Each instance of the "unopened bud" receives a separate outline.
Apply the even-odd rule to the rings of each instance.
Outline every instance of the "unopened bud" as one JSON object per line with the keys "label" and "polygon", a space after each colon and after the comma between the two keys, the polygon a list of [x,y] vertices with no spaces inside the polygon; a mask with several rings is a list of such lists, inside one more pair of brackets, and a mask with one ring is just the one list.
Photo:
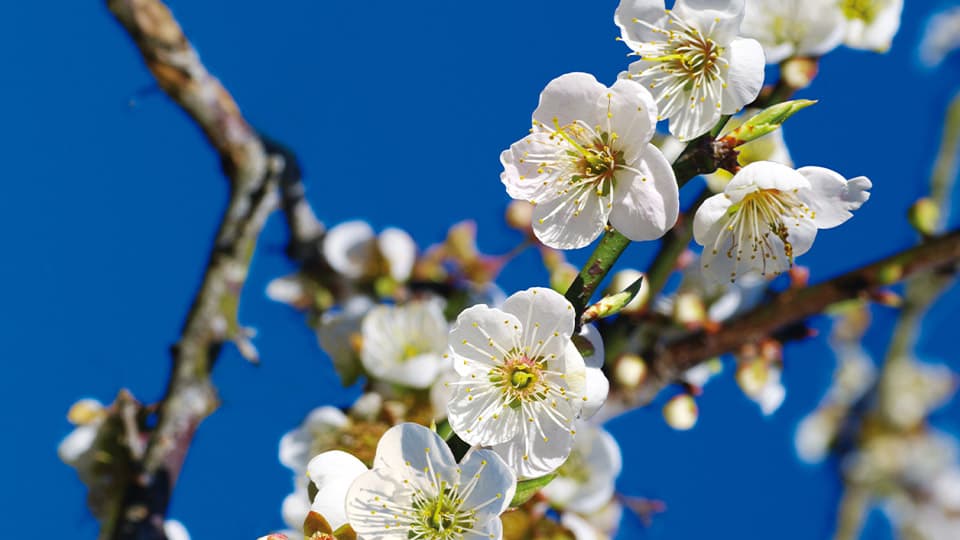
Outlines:
{"label": "unopened bud", "polygon": [[736,380],[741,389],[748,397],[755,398],[760,396],[770,377],[770,371],[769,364],[765,361],[761,359],[757,359],[739,363],[736,372]]}
{"label": "unopened bud", "polygon": [[548,247],[542,247],[540,250],[541,256],[544,266],[549,272],[553,272],[558,267],[566,262],[566,258],[562,252]]}
{"label": "unopened bud", "polygon": [[929,198],[921,198],[912,205],[908,212],[908,219],[911,225],[919,232],[924,235],[929,236],[935,234],[938,229],[941,216],[940,210],[935,202]]}
{"label": "unopened bud", "polygon": [[505,220],[508,226],[525,233],[530,233],[532,230],[532,219],[533,205],[526,201],[514,200],[508,206],[505,215]]}
{"label": "unopened bud", "polygon": [[624,269],[614,274],[611,280],[610,286],[607,290],[607,294],[613,294],[625,290],[639,280],[642,280],[638,291],[631,301],[620,310],[626,313],[632,313],[641,311],[646,305],[649,299],[650,287],[643,272],[633,269]]}
{"label": "unopened bud", "polygon": [[778,130],[787,119],[797,112],[816,103],[816,101],[808,100],[793,100],[770,106],[747,120],[723,138],[730,146],[737,147]]}
{"label": "unopened bud", "polygon": [[647,376],[647,367],[645,362],[641,357],[634,355],[627,354],[620,357],[617,361],[614,368],[614,380],[617,385],[627,388],[635,388],[639,386]]}
{"label": "unopened bud", "polygon": [[781,64],[781,76],[786,84],[796,90],[801,90],[808,87],[816,76],[818,72],[818,60],[811,58],[795,57],[787,60]]}
{"label": "unopened bud", "polygon": [[702,300],[697,294],[691,293],[681,293],[676,296],[674,307],[674,318],[677,323],[689,327],[699,327],[707,320],[707,312]]}
{"label": "unopened bud", "polygon": [[664,418],[667,424],[674,429],[684,431],[693,428],[697,422],[698,418],[698,409],[695,401],[692,396],[685,394],[680,394],[669,400],[663,409]]}
{"label": "unopened bud", "polygon": [[870,299],[877,304],[889,307],[898,308],[902,306],[904,301],[903,297],[893,291],[887,290],[870,291]]}

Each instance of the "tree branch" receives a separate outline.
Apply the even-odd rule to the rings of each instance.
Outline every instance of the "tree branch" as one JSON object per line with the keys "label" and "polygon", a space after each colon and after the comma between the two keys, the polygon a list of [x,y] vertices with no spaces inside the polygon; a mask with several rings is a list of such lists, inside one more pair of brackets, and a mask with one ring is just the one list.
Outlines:
{"label": "tree branch", "polygon": [[786,291],[751,311],[721,326],[718,330],[711,332],[703,330],[688,334],[643,355],[650,360],[648,377],[630,400],[642,403],[651,400],[662,387],[678,379],[682,373],[703,361],[735,350],[743,344],[760,340],[789,326],[821,312],[834,303],[859,297],[872,290],[895,283],[928,271],[955,272],[954,266],[960,259],[960,229],[940,237],[933,238],[920,245],[814,286]]}
{"label": "tree branch", "polygon": [[[234,340],[249,359],[255,354],[237,320],[239,298],[258,237],[269,214],[278,206],[276,188],[282,179],[287,191],[296,191],[300,172],[291,153],[273,154],[243,117],[235,101],[218,80],[208,73],[167,7],[160,0],[107,0],[107,7],[133,39],[160,87],[196,122],[218,154],[230,186],[229,203],[220,225],[203,279],[177,343],[171,348],[174,366],[143,456],[133,460],[134,473],[118,506],[102,523],[100,539],[164,540],[163,524],[171,493],[197,425],[216,408],[218,400],[209,376],[223,342]],[[297,222],[298,230],[311,235],[310,227],[319,223],[301,210]],[[290,208],[301,206],[291,201]]]}

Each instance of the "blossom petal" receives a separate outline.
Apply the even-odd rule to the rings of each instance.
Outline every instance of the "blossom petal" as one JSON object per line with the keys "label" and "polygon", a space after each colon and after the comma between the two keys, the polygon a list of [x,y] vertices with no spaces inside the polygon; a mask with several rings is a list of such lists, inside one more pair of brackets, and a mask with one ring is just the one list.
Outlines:
{"label": "blossom petal", "polygon": [[628,78],[617,79],[608,92],[600,96],[598,103],[602,113],[607,115],[608,127],[607,132],[616,134],[618,140],[622,141],[623,159],[628,163],[634,161],[645,148],[643,144],[651,140],[655,132],[657,120],[657,106],[651,93],[641,84]]}
{"label": "blossom petal", "polygon": [[345,503],[348,491],[356,478],[368,471],[367,467],[357,458],[345,452],[335,450],[322,453],[312,459],[308,466],[308,476],[318,489],[311,506],[311,510],[320,514],[325,518],[335,531],[347,522]]}
{"label": "blossom petal", "polygon": [[452,468],[456,466],[452,453],[442,438],[433,431],[426,427],[411,423],[402,423],[387,430],[381,438],[378,444],[373,468],[384,468],[402,471],[406,467],[411,467],[417,471],[422,471],[430,467],[437,469]]}
{"label": "blossom petal", "polygon": [[871,181],[865,177],[858,177],[848,181],[843,176],[836,172],[826,168],[807,166],[796,171],[810,181],[811,189],[800,192],[802,199],[815,212],[814,223],[820,228],[833,228],[843,223],[852,217],[852,211],[859,209],[870,197]]}
{"label": "blossom petal", "polygon": [[[553,471],[562,465],[569,455],[573,444],[573,436],[572,429],[574,410],[570,401],[557,399],[555,408],[542,402],[538,404],[524,403],[522,407],[523,413],[527,418],[522,424],[522,428],[513,439],[505,443],[493,446],[493,450],[500,455],[520,478],[535,478]],[[550,409],[552,412],[545,412],[540,409]]]}
{"label": "blossom petal", "polygon": [[464,507],[478,510],[480,521],[484,521],[484,516],[488,519],[495,519],[508,508],[516,490],[516,476],[502,458],[492,450],[470,450],[464,457],[460,464],[461,474],[461,482],[466,483],[476,479],[476,483],[473,489],[463,502]]}
{"label": "blossom petal", "polygon": [[349,421],[345,414],[338,408],[330,406],[323,406],[313,410],[300,427],[287,433],[281,438],[279,446],[279,462],[299,474],[304,472],[311,457],[312,445],[317,433],[333,431],[346,425]]}
{"label": "blossom petal", "polygon": [[460,375],[468,375],[478,368],[488,368],[500,363],[507,352],[513,347],[522,331],[520,320],[514,315],[497,308],[491,308],[483,304],[473,306],[461,312],[449,334],[449,346],[454,355],[454,368]]}
{"label": "blossom petal", "polygon": [[572,304],[562,295],[551,289],[540,287],[534,287],[513,294],[503,303],[503,310],[515,316],[520,320],[523,333],[522,345],[533,345],[539,340],[545,340],[544,350],[556,354],[562,354],[573,332],[575,313]]}
{"label": "blossom petal", "polygon": [[346,496],[346,516],[352,528],[361,539],[368,540],[406,540],[408,532],[405,528],[395,526],[396,522],[394,510],[383,508],[388,500],[395,507],[410,504],[413,488],[404,488],[403,478],[399,474],[400,469],[376,468],[362,474],[351,484]]}
{"label": "blossom petal", "polygon": [[651,41],[660,37],[640,21],[648,23],[655,27],[662,28],[666,26],[665,4],[663,0],[621,0],[615,12],[614,21],[621,31],[621,38],[630,48],[635,48],[643,42]]}
{"label": "blossom petal", "polygon": [[693,224],[694,238],[697,243],[703,246],[711,245],[716,239],[713,233],[715,225],[720,222],[725,215],[732,204],[731,199],[723,193],[711,196],[702,203],[695,214]]}
{"label": "blossom petal", "polygon": [[547,132],[542,127],[535,127],[533,133],[516,142],[508,149],[501,153],[500,159],[503,169],[500,178],[511,198],[529,201],[541,201],[549,199],[556,195],[555,183],[558,175],[558,169],[550,167],[542,167],[542,161],[530,158],[530,156],[550,156],[565,151],[561,140],[550,140]]}
{"label": "blossom petal", "polygon": [[586,368],[601,368],[605,361],[605,350],[601,334],[594,324],[587,324],[582,327],[579,335],[586,339],[590,343],[593,348],[594,353],[583,357]]}
{"label": "blossom petal", "polygon": [[578,187],[572,188],[570,193],[537,203],[533,212],[533,227],[536,237],[547,246],[557,249],[577,249],[587,246],[598,237],[606,225],[610,211],[608,203],[595,194],[593,184],[585,184]]}
{"label": "blossom petal", "polygon": [[63,462],[71,466],[76,466],[87,452],[92,449],[96,439],[100,423],[93,423],[76,427],[73,431],[64,438],[57,449],[58,455]]}
{"label": "blossom petal", "polygon": [[723,90],[722,107],[721,112],[726,115],[733,114],[756,99],[763,85],[765,65],[765,59],[763,47],[755,40],[747,38],[736,38],[723,53],[729,65],[726,75],[726,85]]}
{"label": "blossom petal", "polygon": [[869,22],[859,18],[851,18],[847,20],[845,42],[848,47],[879,52],[886,52],[890,48],[893,39],[899,29],[904,0],[893,0],[882,3],[874,0],[872,4],[880,9]]}
{"label": "blossom petal", "polygon": [[596,80],[592,74],[575,72],[565,74],[552,80],[542,91],[539,104],[533,115],[533,119],[553,129],[555,122],[562,126],[581,120],[592,126],[598,121],[595,104],[598,97],[606,93],[607,88]]}
{"label": "blossom petal", "polygon": [[696,25],[700,32],[716,42],[722,47],[734,40],[740,31],[740,26],[744,16],[745,0],[675,0],[674,11],[678,17],[686,22]]}
{"label": "blossom petal", "polygon": [[679,195],[677,181],[671,166],[658,148],[648,143],[640,159],[631,165],[639,174],[629,171],[623,171],[618,173],[614,191],[613,207],[610,213],[611,224],[626,237],[634,241],[652,240],[663,236],[676,222],[679,212]]}
{"label": "blossom petal", "polygon": [[501,391],[487,380],[487,373],[479,371],[476,375],[477,384],[469,384],[472,376],[464,377],[454,389],[450,402],[447,404],[448,420],[455,433],[468,444],[489,446],[506,442],[514,438],[521,427],[522,419],[519,412],[505,403]]}
{"label": "blossom petal", "polygon": [[462,540],[480,540],[503,539],[502,523],[498,516],[497,518],[491,519],[484,524],[476,527],[475,530],[468,531],[463,533]]}
{"label": "blossom petal", "polygon": [[781,164],[768,161],[759,161],[747,165],[740,170],[726,186],[724,192],[734,204],[740,202],[745,195],[761,190],[772,189],[786,192],[809,189],[810,183],[805,177],[790,167]]}
{"label": "blossom petal", "polygon": [[374,247],[375,233],[368,223],[360,220],[355,220],[342,223],[330,229],[324,237],[322,249],[325,259],[335,271],[348,278],[356,279],[364,276],[370,266],[374,261]]}
{"label": "blossom petal", "polygon": [[409,278],[416,259],[417,247],[415,242],[409,234],[401,229],[395,228],[387,228],[382,231],[378,237],[378,248],[388,263],[390,276],[397,282],[404,282]]}
{"label": "blossom petal", "polygon": [[598,368],[588,368],[585,370],[586,376],[585,393],[580,417],[585,420],[593,417],[603,406],[609,394],[609,382],[602,370]]}

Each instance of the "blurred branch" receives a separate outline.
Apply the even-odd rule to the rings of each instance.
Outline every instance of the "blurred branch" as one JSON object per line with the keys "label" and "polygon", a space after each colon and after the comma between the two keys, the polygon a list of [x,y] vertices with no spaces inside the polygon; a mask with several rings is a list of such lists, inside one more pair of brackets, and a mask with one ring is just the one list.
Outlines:
{"label": "blurred branch", "polygon": [[649,401],[665,385],[677,380],[683,372],[706,360],[735,350],[743,344],[758,341],[786,327],[820,313],[830,305],[841,301],[860,297],[881,287],[888,286],[927,271],[943,271],[952,274],[956,263],[960,260],[960,229],[943,236],[931,239],[920,245],[814,286],[787,290],[764,304],[710,332],[703,330],[688,334],[642,356],[650,360],[650,373],[634,399],[643,402]]}
{"label": "blurred branch", "polygon": [[230,187],[229,204],[220,224],[203,279],[177,343],[172,348],[172,372],[144,453],[133,462],[134,472],[119,505],[102,524],[100,539],[164,539],[163,524],[171,493],[193,436],[200,422],[216,408],[218,400],[209,376],[223,342],[235,341],[244,355],[254,361],[256,353],[237,321],[239,298],[258,237],[269,214],[277,207],[276,187],[283,183],[283,202],[291,228],[301,238],[317,237],[323,229],[305,206],[299,184],[299,169],[292,154],[273,143],[266,143],[244,119],[235,101],[218,80],[208,73],[168,8],[160,0],[107,0],[108,8],[138,46],[145,62],[161,88],[196,122],[218,154]]}

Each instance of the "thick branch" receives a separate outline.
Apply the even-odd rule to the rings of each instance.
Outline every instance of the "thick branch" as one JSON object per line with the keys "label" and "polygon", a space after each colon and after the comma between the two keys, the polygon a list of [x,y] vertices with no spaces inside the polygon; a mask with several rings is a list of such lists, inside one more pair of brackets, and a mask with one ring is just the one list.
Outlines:
{"label": "thick branch", "polygon": [[939,270],[953,272],[953,267],[960,259],[960,229],[938,238],[931,239],[923,244],[817,285],[799,289],[790,289],[742,316],[727,323],[715,332],[699,331],[685,336],[645,355],[651,361],[650,373],[638,398],[642,401],[650,400],[664,385],[677,379],[683,372],[705,360],[736,350],[741,345],[762,339],[782,329],[819,313],[832,304],[857,297],[880,287],[887,286],[926,271]]}
{"label": "thick branch", "polygon": [[158,0],[106,0],[109,9],[134,40],[150,70],[163,90],[196,122],[219,155],[231,188],[228,206],[221,222],[200,289],[190,310],[179,340],[172,348],[174,367],[144,454],[134,457],[136,473],[126,489],[121,505],[103,525],[100,538],[151,540],[164,538],[162,526],[172,488],[180,471],[194,432],[200,422],[215,409],[218,400],[209,375],[221,345],[230,339],[241,343],[245,336],[236,319],[239,297],[259,234],[267,217],[277,206],[276,188],[280,177],[284,177],[285,156],[270,155],[258,135],[243,118],[234,100],[218,80],[208,73],[167,7]]}

